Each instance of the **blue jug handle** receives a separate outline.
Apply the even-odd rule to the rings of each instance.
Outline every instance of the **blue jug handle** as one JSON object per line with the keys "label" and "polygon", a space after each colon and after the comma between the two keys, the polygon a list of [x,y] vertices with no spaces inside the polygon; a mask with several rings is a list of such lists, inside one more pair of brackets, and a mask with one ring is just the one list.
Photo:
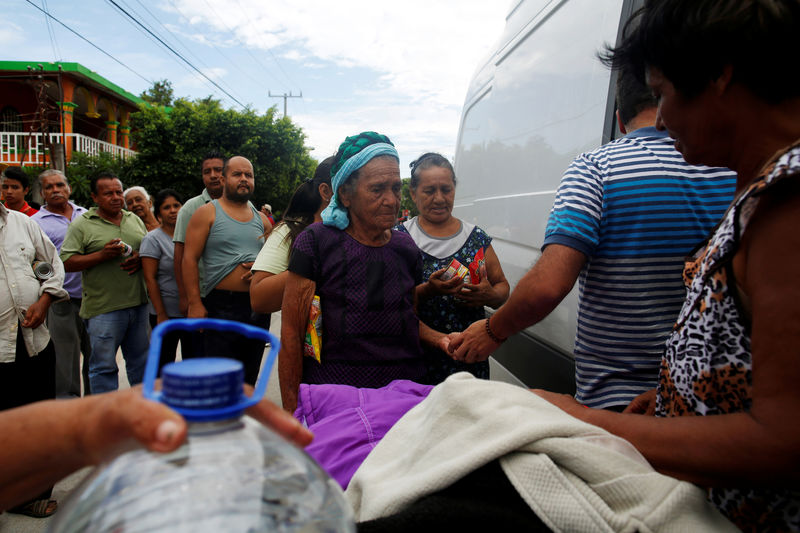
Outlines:
{"label": "blue jug handle", "polygon": [[155,401],[160,401],[162,392],[153,390],[157,377],[161,348],[164,335],[173,331],[195,331],[199,329],[232,332],[251,338],[265,341],[270,343],[270,350],[257,380],[252,396],[243,395],[242,401],[235,406],[236,409],[242,410],[259,402],[264,396],[271,371],[278,353],[280,345],[279,339],[267,330],[239,322],[218,319],[205,318],[201,319],[171,319],[156,326],[152,332],[150,346],[143,381],[143,394],[145,398]]}

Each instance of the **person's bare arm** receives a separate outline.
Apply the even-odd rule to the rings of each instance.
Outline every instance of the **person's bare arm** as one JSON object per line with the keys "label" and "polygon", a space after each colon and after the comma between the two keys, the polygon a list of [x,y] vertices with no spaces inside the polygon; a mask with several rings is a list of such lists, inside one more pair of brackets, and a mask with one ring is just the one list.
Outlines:
{"label": "person's bare arm", "polygon": [[183,316],[187,316],[188,306],[188,300],[184,286],[182,264],[184,253],[184,243],[180,242],[174,242],[174,273],[179,295],[179,310]]}
{"label": "person's bare arm", "polygon": [[[419,334],[420,342],[441,349],[443,352],[448,353],[449,343],[454,334],[446,334],[436,330],[425,324],[422,320],[418,320],[419,326]],[[413,296],[413,305],[414,313],[419,316],[418,310],[419,292],[415,289]]]}
{"label": "person's bare arm", "polygon": [[[560,303],[573,287],[586,261],[586,256],[578,250],[557,244],[547,246],[536,264],[525,274],[507,300],[491,318],[490,324],[493,334],[500,338],[506,338],[542,320]],[[459,335],[455,336],[450,344],[450,354],[454,359],[471,363],[485,360],[499,345],[490,338],[486,330],[486,320],[481,320],[472,324]]]}
{"label": "person's bare arm", "polygon": [[[72,400],[60,400],[39,402],[0,412],[0,458],[0,512],[30,499],[67,475],[85,466],[100,463],[123,451],[141,446],[156,452],[167,452],[176,449],[186,439],[187,427],[182,417],[162,404],[144,399],[140,387]],[[298,446],[305,446],[312,440],[312,434],[296,420],[270,401],[263,400],[246,411],[249,416],[270,427]]]}
{"label": "person's bare arm", "polygon": [[488,306],[496,309],[508,299],[510,288],[509,284],[505,277],[499,260],[492,246],[488,246],[485,250],[485,263],[481,271],[481,281],[477,284],[465,284],[464,289],[456,293],[455,297],[468,305],[476,307]]}
{"label": "person's bare arm", "polygon": [[315,282],[292,272],[288,272],[283,297],[281,339],[281,346],[278,360],[279,368],[279,379],[283,408],[288,411],[293,413],[297,406],[297,398],[302,375],[302,367],[303,347],[306,328],[308,323],[310,306],[313,299],[316,288]]}
{"label": "person's bare arm", "polygon": [[446,334],[434,329],[430,327],[420,320],[419,323],[419,333],[420,341],[425,344],[438,348],[447,354],[448,352],[450,340],[455,334]]}
{"label": "person's bare arm", "polygon": [[163,405],[144,399],[137,388],[105,394],[89,396],[81,399],[39,402],[1,412],[0,423],[4,429],[0,434],[0,493],[0,511],[29,499],[68,474],[85,466],[98,463],[129,447],[133,447],[137,441],[151,450],[163,452],[174,450],[186,437],[186,424],[180,416]]}
{"label": "person's bare arm", "polygon": [[191,218],[187,227],[182,262],[183,282],[187,297],[188,306],[186,317],[191,318],[204,318],[208,315],[202,303],[199,282],[199,272],[198,263],[203,253],[210,230],[215,220],[215,206],[210,203],[197,209]]}
{"label": "person's bare arm", "polygon": [[572,398],[545,393],[545,397],[572,415],[609,430],[633,443],[656,469],[679,478],[709,486],[767,486],[796,487],[800,477],[800,425],[792,422],[794,413],[800,411],[800,366],[797,362],[800,343],[800,284],[795,267],[800,263],[800,234],[794,228],[800,227],[800,186],[792,194],[781,194],[777,190],[762,200],[746,231],[740,251],[734,259],[734,271],[740,286],[749,298],[751,314],[752,386],[752,408],[747,412],[714,416],[666,418],[619,414],[580,407]]}
{"label": "person's bare arm", "polygon": [[112,239],[104,245],[103,249],[87,254],[74,254],[64,261],[64,268],[66,272],[76,272],[86,270],[106,261],[119,257],[124,252],[120,244],[120,239]]}
{"label": "person's bare arm", "polygon": [[158,259],[150,257],[142,257],[142,270],[149,297],[157,316],[157,323],[165,322],[169,318],[161,296],[160,288],[157,281],[157,276],[159,263]]}
{"label": "person's bare arm", "polygon": [[278,274],[262,271],[255,271],[250,286],[250,295],[251,307],[255,312],[262,313],[273,313],[281,310],[284,291],[288,274],[288,270]]}
{"label": "person's bare arm", "polygon": [[273,225],[268,218],[263,212],[259,211],[260,216],[264,227],[264,239],[271,233],[273,229]]}

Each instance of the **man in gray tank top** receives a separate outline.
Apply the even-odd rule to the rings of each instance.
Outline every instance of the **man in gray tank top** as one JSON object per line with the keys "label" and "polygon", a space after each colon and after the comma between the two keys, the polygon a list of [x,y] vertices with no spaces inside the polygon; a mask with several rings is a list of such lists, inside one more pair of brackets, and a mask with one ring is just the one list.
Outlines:
{"label": "man in gray tank top", "polygon": [[[223,193],[221,197],[197,209],[187,226],[182,267],[185,288],[187,293],[189,318],[219,318],[246,323],[268,329],[270,316],[253,313],[250,306],[249,289],[252,263],[263,245],[264,237],[272,228],[266,216],[255,209],[249,202],[255,187],[253,167],[248,159],[236,155],[226,162],[223,169]],[[206,357],[223,356],[240,360],[245,366],[245,381],[255,385],[264,349],[264,343],[243,338],[235,334],[211,332],[205,335]],[[202,258],[205,269],[204,288],[205,299],[201,301],[201,290],[197,262]]]}

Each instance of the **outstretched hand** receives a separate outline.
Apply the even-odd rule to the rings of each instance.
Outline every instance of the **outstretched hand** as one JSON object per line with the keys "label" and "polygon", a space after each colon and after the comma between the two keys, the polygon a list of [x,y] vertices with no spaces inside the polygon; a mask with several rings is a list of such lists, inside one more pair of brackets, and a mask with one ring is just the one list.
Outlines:
{"label": "outstretched hand", "polygon": [[485,326],[485,318],[473,323],[461,333],[454,333],[450,339],[448,351],[449,355],[455,360],[467,363],[473,363],[486,360],[497,348],[500,344],[495,342],[488,336]]}

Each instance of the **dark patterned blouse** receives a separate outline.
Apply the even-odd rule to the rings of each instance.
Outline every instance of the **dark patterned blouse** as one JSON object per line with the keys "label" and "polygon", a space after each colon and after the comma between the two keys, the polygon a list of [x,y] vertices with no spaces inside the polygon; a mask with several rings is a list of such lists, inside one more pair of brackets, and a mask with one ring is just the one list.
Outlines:
{"label": "dark patterned blouse", "polygon": [[413,299],[415,286],[420,282],[422,265],[418,249],[408,234],[393,231],[389,242],[383,246],[373,247],[361,244],[344,231],[318,223],[309,226],[295,239],[288,270],[315,282],[322,312],[322,336],[321,363],[310,357],[304,357],[302,382],[316,384],[338,383],[359,387],[380,388],[397,378],[421,382],[424,374],[419,337],[419,321],[414,312]]}
{"label": "dark patterned blouse", "polygon": [[[485,311],[483,307],[469,307],[462,304],[451,295],[439,295],[417,302],[419,317],[425,324],[438,331],[446,333],[462,331],[474,322],[485,318]],[[434,385],[442,382],[451,374],[462,371],[467,371],[479,378],[489,379],[489,361],[470,364],[455,361],[440,350],[433,347],[423,346],[427,375],[425,383]],[[447,267],[454,258],[466,266],[470,264],[478,251],[490,247],[492,239],[483,230],[475,225],[462,247],[453,254],[442,258],[431,255],[422,248],[423,270],[423,281],[427,280],[433,272]],[[408,234],[406,227],[400,223],[395,229]]]}

